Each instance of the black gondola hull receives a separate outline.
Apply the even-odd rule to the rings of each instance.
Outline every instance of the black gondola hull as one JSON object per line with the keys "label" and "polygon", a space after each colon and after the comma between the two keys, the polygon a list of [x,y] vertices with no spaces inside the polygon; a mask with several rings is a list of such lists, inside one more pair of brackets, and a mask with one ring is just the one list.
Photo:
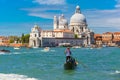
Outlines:
{"label": "black gondola hull", "polygon": [[64,69],[66,70],[70,70],[75,69],[77,65],[75,64],[77,63],[67,62],[64,64]]}
{"label": "black gondola hull", "polygon": [[71,69],[75,69],[77,65],[77,64],[76,60],[72,57],[68,60],[67,61],[64,65],[64,69],[68,70]]}

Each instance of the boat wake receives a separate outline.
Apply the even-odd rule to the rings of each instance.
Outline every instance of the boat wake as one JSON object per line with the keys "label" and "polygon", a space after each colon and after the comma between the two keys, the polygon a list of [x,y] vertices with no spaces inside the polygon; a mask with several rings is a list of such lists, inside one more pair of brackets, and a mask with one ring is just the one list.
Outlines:
{"label": "boat wake", "polygon": [[35,78],[30,78],[24,75],[12,74],[6,74],[0,73],[0,80],[39,80]]}
{"label": "boat wake", "polygon": [[8,55],[12,53],[10,53],[0,52],[0,55]]}
{"label": "boat wake", "polygon": [[111,73],[112,74],[120,74],[120,71],[117,70]]}
{"label": "boat wake", "polygon": [[41,52],[55,52],[55,50],[41,50]]}
{"label": "boat wake", "polygon": [[120,71],[116,70],[115,73],[116,74],[120,74]]}

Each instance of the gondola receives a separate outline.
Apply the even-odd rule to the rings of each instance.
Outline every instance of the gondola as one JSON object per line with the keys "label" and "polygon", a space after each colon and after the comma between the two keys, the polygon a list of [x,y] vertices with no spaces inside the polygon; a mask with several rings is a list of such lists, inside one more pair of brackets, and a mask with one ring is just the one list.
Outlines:
{"label": "gondola", "polygon": [[64,69],[67,70],[71,70],[76,68],[77,64],[76,60],[72,57],[64,63]]}
{"label": "gondola", "polygon": [[9,53],[11,52],[8,50],[3,49],[1,50],[0,51],[0,52]]}

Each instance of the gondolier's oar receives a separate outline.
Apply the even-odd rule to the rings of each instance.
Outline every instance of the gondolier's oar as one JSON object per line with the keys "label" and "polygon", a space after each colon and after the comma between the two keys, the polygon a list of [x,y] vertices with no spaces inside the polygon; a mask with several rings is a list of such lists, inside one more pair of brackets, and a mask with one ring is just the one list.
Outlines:
{"label": "gondolier's oar", "polygon": [[[80,62],[82,66],[86,68],[87,66],[83,63],[80,61],[78,61],[75,59],[76,64],[78,65],[79,63]],[[73,58],[72,55],[71,57]]]}
{"label": "gondolier's oar", "polygon": [[80,60],[80,63],[84,68],[89,69],[87,65],[86,65],[82,62]]}
{"label": "gondolier's oar", "polygon": [[[79,62],[84,68],[89,69],[87,65],[86,65],[82,62],[81,61],[77,61],[75,57],[75,61],[78,66]],[[72,55],[71,58],[73,58]]]}

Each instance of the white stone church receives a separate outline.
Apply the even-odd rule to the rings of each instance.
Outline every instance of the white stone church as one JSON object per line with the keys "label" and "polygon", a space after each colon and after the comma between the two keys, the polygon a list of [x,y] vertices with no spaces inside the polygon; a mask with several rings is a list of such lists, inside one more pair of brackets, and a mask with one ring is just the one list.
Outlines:
{"label": "white stone church", "polygon": [[42,30],[38,25],[34,25],[34,26],[31,30],[29,42],[29,46],[32,47],[41,47],[52,46],[50,47],[54,46],[67,45],[69,44],[71,46],[86,46],[91,45],[94,41],[94,32],[91,31],[87,26],[87,24],[85,16],[81,13],[80,8],[81,7],[77,6],[75,12],[72,16],[70,20],[70,25],[67,20],[67,18],[66,20],[63,14],[60,16],[59,17],[55,16],[54,15],[53,27],[54,25],[53,30]]}

